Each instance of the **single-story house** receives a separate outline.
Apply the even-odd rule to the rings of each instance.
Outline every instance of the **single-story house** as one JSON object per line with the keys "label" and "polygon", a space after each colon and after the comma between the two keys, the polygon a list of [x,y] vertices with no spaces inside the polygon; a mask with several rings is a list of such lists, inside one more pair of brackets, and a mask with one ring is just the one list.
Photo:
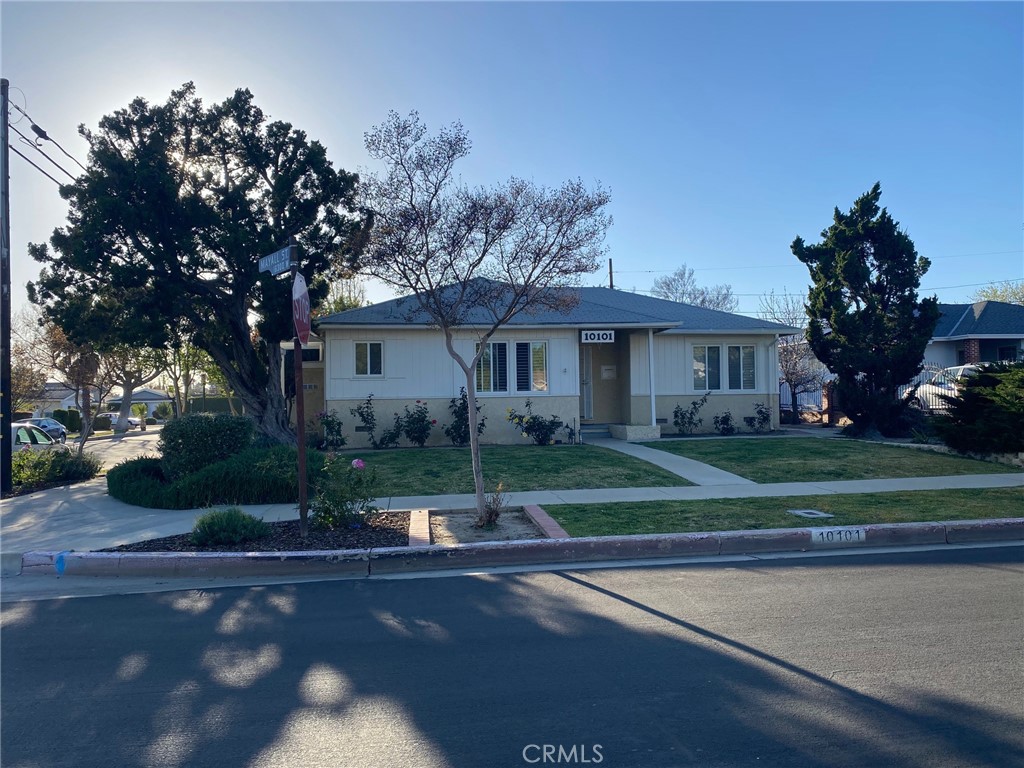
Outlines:
{"label": "single-story house", "polygon": [[[152,416],[156,407],[162,403],[169,403],[173,409],[174,403],[173,399],[168,393],[149,388],[143,387],[144,388],[135,389],[132,394],[132,405],[142,404],[146,406],[146,416]],[[118,411],[121,405],[122,397],[119,395],[110,398],[107,404],[107,408],[112,411]]]}
{"label": "single-story house", "polygon": [[996,301],[983,301],[970,304],[938,304],[941,313],[933,335],[925,351],[926,362],[943,368],[981,362],[1010,361],[1024,359],[1024,306]]}
{"label": "single-story house", "polygon": [[[601,287],[578,288],[578,304],[566,314],[548,310],[521,313],[492,336],[477,368],[475,381],[481,412],[487,419],[483,440],[489,443],[522,442],[522,437],[507,421],[507,408],[522,412],[528,399],[535,414],[556,417],[583,432],[596,427],[623,439],[646,439],[675,432],[672,411],[710,393],[699,432],[712,432],[714,415],[729,411],[739,432],[746,429],[742,418],[755,415],[755,403],[770,407],[772,429],[778,426],[779,397],[777,339],[798,329],[748,317]],[[444,336],[419,307],[415,297],[404,297],[320,318],[316,328],[324,346],[323,404],[340,416],[350,445],[361,447],[366,439],[350,411],[372,394],[378,424],[388,426],[394,414],[422,400],[437,423],[430,444],[447,443],[441,427],[450,421],[449,404],[465,384],[465,375],[446,350]],[[465,359],[472,359],[487,321],[482,311],[455,330],[454,347]]]}
{"label": "single-story house", "polygon": [[[76,401],[76,391],[62,383],[50,381],[45,383],[43,395],[32,404],[31,410],[34,417],[51,417],[55,410],[66,410],[80,408]],[[92,401],[94,410],[99,396],[98,390],[94,389],[92,393]]]}

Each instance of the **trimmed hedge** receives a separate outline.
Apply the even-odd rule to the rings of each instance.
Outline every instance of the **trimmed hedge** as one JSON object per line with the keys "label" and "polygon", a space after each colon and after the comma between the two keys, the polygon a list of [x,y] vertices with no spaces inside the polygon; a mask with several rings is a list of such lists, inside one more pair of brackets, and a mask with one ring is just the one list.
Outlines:
{"label": "trimmed hedge", "polygon": [[[131,505],[160,509],[190,509],[229,504],[294,503],[298,501],[297,454],[295,448],[279,445],[271,447],[253,447],[227,459],[210,465],[177,480],[166,477],[161,460],[153,457],[144,457],[123,461],[107,472],[108,491],[111,496]],[[325,458],[318,450],[307,453],[307,480],[310,498],[315,492],[315,482],[320,477]]]}
{"label": "trimmed hedge", "polygon": [[259,540],[270,536],[271,528],[266,522],[235,507],[222,510],[215,510],[205,513],[197,519],[192,532],[192,539],[194,544],[201,547],[212,546],[232,546]]}
{"label": "trimmed hedge", "polygon": [[12,483],[22,492],[71,484],[93,478],[100,472],[101,462],[93,454],[87,453],[81,456],[71,451],[57,448],[49,450],[23,450],[15,452],[12,456]]}
{"label": "trimmed hedge", "polygon": [[163,457],[163,470],[166,477],[173,480],[181,479],[197,471],[238,454],[248,448],[253,441],[254,423],[246,417],[223,414],[189,414],[166,424],[162,430],[158,445]]}

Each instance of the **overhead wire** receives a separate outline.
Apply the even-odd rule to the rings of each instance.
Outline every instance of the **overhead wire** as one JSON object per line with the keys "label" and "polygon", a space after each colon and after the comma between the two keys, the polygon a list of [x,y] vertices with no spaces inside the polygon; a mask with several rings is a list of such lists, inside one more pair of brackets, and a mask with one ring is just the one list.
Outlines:
{"label": "overhead wire", "polygon": [[65,150],[61,144],[47,134],[45,130],[41,128],[25,110],[12,102],[8,104],[29,120],[32,130],[42,140],[51,142],[66,156],[78,165],[83,171],[87,170],[85,166],[73,156]]}
{"label": "overhead wire", "polygon": [[60,182],[23,154],[18,149],[12,145],[8,144],[9,148],[31,165],[41,172],[41,173],[59,186],[62,186]]}
{"label": "overhead wire", "polygon": [[64,173],[74,181],[76,177],[68,171],[47,154],[43,150],[38,144],[31,140],[15,127],[9,125],[9,128],[19,135],[23,141],[45,157],[48,161]]}

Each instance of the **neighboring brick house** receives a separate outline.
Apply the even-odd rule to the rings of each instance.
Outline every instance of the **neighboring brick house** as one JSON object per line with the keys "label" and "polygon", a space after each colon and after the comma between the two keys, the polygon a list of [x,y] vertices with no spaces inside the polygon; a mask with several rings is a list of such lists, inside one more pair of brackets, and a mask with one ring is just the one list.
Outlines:
{"label": "neighboring brick house", "polygon": [[982,301],[971,304],[938,304],[941,314],[930,342],[925,352],[925,358],[929,363],[944,367],[983,362],[1008,361],[1024,359],[1024,306],[996,301]]}

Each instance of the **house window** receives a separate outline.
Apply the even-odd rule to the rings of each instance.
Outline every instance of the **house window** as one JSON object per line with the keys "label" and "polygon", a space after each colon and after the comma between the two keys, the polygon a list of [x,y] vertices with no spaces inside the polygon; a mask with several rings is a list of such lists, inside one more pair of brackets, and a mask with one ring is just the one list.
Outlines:
{"label": "house window", "polygon": [[754,363],[755,357],[753,345],[737,345],[728,347],[728,364],[729,390],[751,390],[755,388],[755,382]]}
{"label": "house window", "polygon": [[1018,350],[1016,346],[1004,346],[997,349],[997,361],[1012,362],[1017,360]]}
{"label": "house window", "polygon": [[714,346],[693,346],[693,385],[695,390],[717,390],[721,389],[720,355],[721,351],[720,347]]}
{"label": "house window", "polygon": [[355,376],[383,376],[383,342],[364,342],[356,341],[355,346]]}
{"label": "house window", "polygon": [[516,350],[516,390],[520,392],[527,392],[534,391],[539,392],[548,390],[547,358],[547,342],[517,342],[515,346]]}
{"label": "house window", "polygon": [[[476,387],[478,392],[506,392],[508,388],[507,367],[507,344],[503,342],[488,342],[477,364],[476,373]],[[476,349],[481,350],[478,343]]]}

